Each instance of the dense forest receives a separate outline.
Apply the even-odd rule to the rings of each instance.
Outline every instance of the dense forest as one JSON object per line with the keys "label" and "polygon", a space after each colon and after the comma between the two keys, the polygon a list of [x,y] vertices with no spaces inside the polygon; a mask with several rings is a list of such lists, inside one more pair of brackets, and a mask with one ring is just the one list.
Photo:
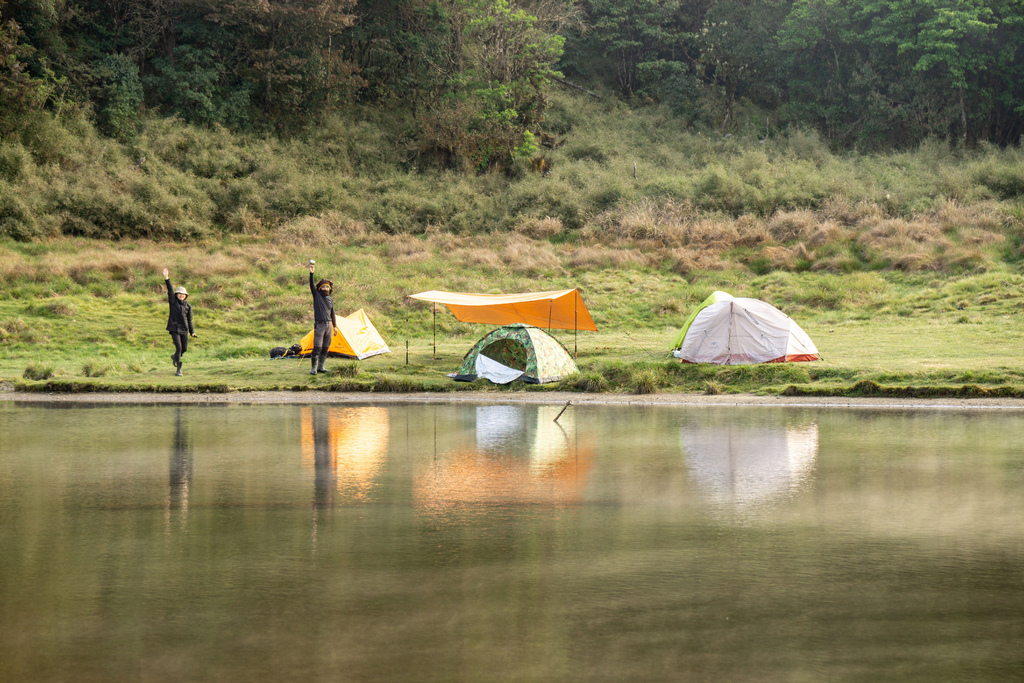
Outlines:
{"label": "dense forest", "polygon": [[663,107],[689,126],[726,135],[742,132],[763,137],[795,127],[816,130],[833,149],[887,150],[912,148],[927,139],[944,139],[955,145],[1016,145],[1024,129],[1024,0],[522,0],[4,0],[0,2],[0,136],[16,135],[39,112],[85,115],[103,134],[123,141],[131,139],[141,117],[175,115],[186,123],[245,131],[288,133],[349,105],[370,104],[407,112],[410,147],[427,163],[471,171],[506,166],[515,156],[532,157],[543,144],[557,144],[558,131],[546,125],[546,109],[553,89],[570,89],[600,98],[617,98],[634,107]]}

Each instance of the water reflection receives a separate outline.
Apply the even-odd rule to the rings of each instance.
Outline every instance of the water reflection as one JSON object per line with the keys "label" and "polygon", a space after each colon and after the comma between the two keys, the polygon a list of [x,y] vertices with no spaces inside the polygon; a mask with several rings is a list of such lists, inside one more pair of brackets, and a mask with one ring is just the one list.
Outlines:
{"label": "water reflection", "polygon": [[683,430],[681,439],[688,469],[704,495],[718,505],[740,509],[755,507],[786,497],[796,491],[807,479],[813,470],[818,451],[818,425],[812,423],[803,425],[771,426],[754,426],[739,424],[704,426],[689,426]]}
{"label": "water reflection", "polygon": [[569,410],[555,423],[562,406],[500,406],[478,406],[475,411],[475,443],[457,445],[452,450],[436,455],[432,464],[419,472],[414,485],[417,504],[420,509],[432,512],[456,511],[482,505],[572,504],[581,500],[586,476],[593,464],[593,449],[589,442],[579,443],[574,416]]}
{"label": "water reflection", "polygon": [[187,523],[190,490],[193,474],[193,453],[192,440],[187,418],[183,415],[184,407],[178,406],[175,413],[175,426],[172,451],[170,458],[168,493],[165,508],[165,531],[169,533],[172,526],[172,518],[177,511],[179,528],[186,529]]}
{"label": "water reflection", "polygon": [[314,470],[314,503],[320,507],[328,507],[334,504],[336,495],[346,502],[366,501],[387,458],[389,442],[389,414],[387,408],[366,406],[358,407],[311,406],[301,409],[301,437],[303,466]]}
{"label": "water reflection", "polygon": [[559,406],[480,406],[454,401],[424,405],[350,406],[239,405],[227,407],[123,406],[53,410],[0,404],[0,681],[119,681],[143,671],[147,680],[291,680],[493,679],[652,680],[887,680],[898,670],[917,680],[1024,680],[1019,652],[1024,610],[1024,457],[1019,438],[1024,422],[1021,412],[591,406],[570,409],[554,424]]}

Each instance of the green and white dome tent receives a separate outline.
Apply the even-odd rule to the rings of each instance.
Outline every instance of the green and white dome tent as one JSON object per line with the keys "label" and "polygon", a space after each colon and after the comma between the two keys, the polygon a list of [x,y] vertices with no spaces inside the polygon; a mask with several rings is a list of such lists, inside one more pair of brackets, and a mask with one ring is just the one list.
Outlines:
{"label": "green and white dome tent", "polygon": [[545,331],[533,326],[517,323],[496,328],[479,340],[466,354],[457,372],[448,376],[458,381],[472,381],[481,376],[495,383],[504,384],[519,378],[528,383],[545,383],[559,380],[578,371],[576,364],[564,346]]}
{"label": "green and white dome tent", "polygon": [[773,306],[763,301],[749,298],[736,298],[724,292],[716,291],[697,307],[686,320],[673,343],[673,355],[685,362],[731,365],[782,362],[812,361],[820,359],[817,349],[809,337],[797,323]]}

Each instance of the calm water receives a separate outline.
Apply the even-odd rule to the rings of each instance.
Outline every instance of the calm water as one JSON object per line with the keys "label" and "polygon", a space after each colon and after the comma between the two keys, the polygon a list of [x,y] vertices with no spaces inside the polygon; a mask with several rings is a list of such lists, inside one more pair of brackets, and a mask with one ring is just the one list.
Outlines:
{"label": "calm water", "polygon": [[1024,419],[1021,413],[716,407],[572,407],[554,424],[560,406],[434,405],[48,407],[0,403],[0,681],[541,680],[1010,680],[1024,678]]}

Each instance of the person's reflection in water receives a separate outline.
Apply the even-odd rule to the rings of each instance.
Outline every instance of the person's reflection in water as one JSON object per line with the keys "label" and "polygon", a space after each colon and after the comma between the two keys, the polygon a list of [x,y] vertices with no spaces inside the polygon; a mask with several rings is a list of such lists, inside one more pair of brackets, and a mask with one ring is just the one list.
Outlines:
{"label": "person's reflection in water", "polygon": [[182,407],[178,407],[176,411],[174,436],[169,471],[169,486],[165,517],[165,532],[170,534],[173,511],[179,511],[179,527],[184,530],[187,525],[188,509],[190,489],[193,472],[193,453],[190,430]]}
{"label": "person's reflection in water", "polygon": [[314,507],[320,509],[327,508],[333,506],[336,487],[336,478],[335,463],[332,451],[331,433],[327,408],[315,405],[312,409],[312,427],[314,451]]}

